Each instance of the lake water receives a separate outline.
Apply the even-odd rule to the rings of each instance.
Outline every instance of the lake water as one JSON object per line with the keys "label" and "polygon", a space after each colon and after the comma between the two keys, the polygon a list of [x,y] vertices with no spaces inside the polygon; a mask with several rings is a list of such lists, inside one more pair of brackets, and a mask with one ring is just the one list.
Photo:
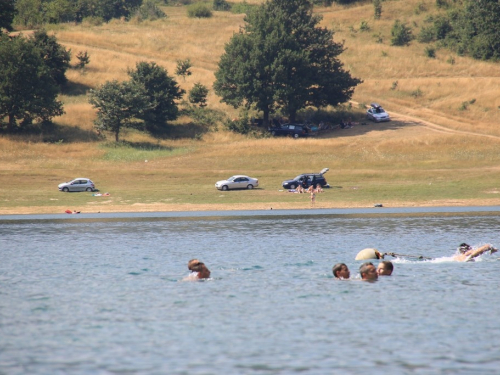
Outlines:
{"label": "lake water", "polygon": [[[472,210],[456,209],[384,210],[318,210],[261,212],[13,216],[0,217],[0,374],[327,374],[500,374],[500,254],[485,255],[475,262],[465,263],[453,262],[450,257],[462,241],[478,246],[488,242],[499,247],[500,212],[498,208]],[[381,251],[437,258],[430,261],[394,259],[394,274],[372,283],[357,280],[360,262],[353,259],[359,250],[374,246]],[[213,278],[204,282],[183,282],[190,258],[199,258],[211,269]],[[339,281],[332,278],[331,267],[339,261],[348,264],[353,280]]]}

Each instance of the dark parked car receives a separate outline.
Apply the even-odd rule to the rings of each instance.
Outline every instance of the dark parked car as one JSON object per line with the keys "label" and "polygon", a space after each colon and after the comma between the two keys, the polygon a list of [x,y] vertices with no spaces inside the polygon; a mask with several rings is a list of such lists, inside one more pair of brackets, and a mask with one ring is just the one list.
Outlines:
{"label": "dark parked car", "polygon": [[277,136],[282,135],[287,136],[291,136],[295,138],[304,137],[309,136],[311,129],[305,125],[301,124],[284,124],[279,126],[272,126],[269,130],[273,136]]}
{"label": "dark parked car", "polygon": [[282,186],[286,189],[294,189],[301,185],[306,188],[312,185],[315,186],[319,184],[323,187],[330,187],[325,178],[324,174],[329,171],[329,168],[325,168],[319,172],[321,173],[304,173],[299,175],[293,179],[283,181]]}

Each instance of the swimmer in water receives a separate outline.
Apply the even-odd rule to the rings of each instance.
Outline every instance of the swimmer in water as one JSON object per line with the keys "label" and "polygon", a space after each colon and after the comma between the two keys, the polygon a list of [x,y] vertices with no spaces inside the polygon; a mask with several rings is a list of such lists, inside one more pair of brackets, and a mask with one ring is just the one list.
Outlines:
{"label": "swimmer in water", "polygon": [[367,281],[374,281],[378,279],[377,269],[375,267],[372,262],[367,262],[361,265],[359,270],[361,277],[362,280]]}
{"label": "swimmer in water", "polygon": [[454,260],[462,262],[473,261],[477,257],[485,253],[486,252],[490,251],[491,255],[499,250],[495,248],[492,245],[488,244],[482,246],[476,249],[466,243],[462,243],[458,248],[458,254],[452,257]]}
{"label": "swimmer in water", "polygon": [[191,272],[191,274],[183,280],[193,280],[206,279],[210,278],[210,273],[209,269],[205,266],[203,262],[201,262],[197,259],[193,259],[188,262],[188,268]]}
{"label": "swimmer in water", "polygon": [[346,264],[342,263],[337,263],[339,264],[334,265],[332,269],[333,274],[336,279],[345,280],[345,279],[349,279],[350,275],[350,272]]}
{"label": "swimmer in water", "polygon": [[378,276],[389,276],[392,274],[394,267],[392,262],[388,261],[383,261],[379,263],[377,267],[377,272]]}

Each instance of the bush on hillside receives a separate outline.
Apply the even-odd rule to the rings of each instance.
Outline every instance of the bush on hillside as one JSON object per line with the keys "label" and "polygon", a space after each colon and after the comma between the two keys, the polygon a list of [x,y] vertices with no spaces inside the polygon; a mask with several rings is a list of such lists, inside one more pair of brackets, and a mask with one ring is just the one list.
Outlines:
{"label": "bush on hillside", "polygon": [[232,4],[231,8],[231,12],[235,14],[248,14],[250,10],[256,7],[256,5],[250,4],[249,4],[244,0],[244,1],[240,3]]}
{"label": "bush on hillside", "polygon": [[212,11],[206,4],[199,2],[188,6],[188,17],[193,18],[208,18],[212,17]]}
{"label": "bush on hillside", "polygon": [[166,17],[166,14],[159,8],[156,0],[145,0],[136,12],[135,17],[140,20],[151,20],[151,21]]}
{"label": "bush on hillside", "polygon": [[214,0],[213,3],[213,9],[217,11],[227,11],[231,9],[231,5],[225,0]]}
{"label": "bush on hillside", "polygon": [[413,40],[412,30],[407,26],[399,20],[396,20],[391,30],[391,45],[396,46],[404,46],[409,44],[411,40]]}

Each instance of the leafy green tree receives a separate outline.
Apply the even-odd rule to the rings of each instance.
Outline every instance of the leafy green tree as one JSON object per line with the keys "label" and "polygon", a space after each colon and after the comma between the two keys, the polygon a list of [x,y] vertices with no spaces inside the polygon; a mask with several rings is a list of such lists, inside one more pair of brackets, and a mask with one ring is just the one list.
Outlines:
{"label": "leafy green tree", "polygon": [[66,50],[63,46],[58,43],[55,36],[49,36],[45,30],[40,30],[35,32],[32,41],[34,45],[40,49],[41,56],[48,67],[55,82],[59,85],[64,85],[67,81],[65,74],[67,69],[70,67],[70,62],[71,56],[70,51]]}
{"label": "leafy green tree", "polygon": [[89,56],[87,51],[80,51],[76,56],[78,60],[78,62],[75,67],[78,69],[84,69],[86,65],[88,65],[90,62],[90,56]]}
{"label": "leafy green tree", "polygon": [[205,107],[207,104],[207,96],[209,91],[207,87],[200,83],[195,83],[189,94],[188,98],[190,103],[197,105],[200,107]]}
{"label": "leafy green tree", "polygon": [[50,121],[53,117],[62,115],[64,111],[60,102],[56,100],[59,89],[52,76],[51,71],[42,58],[41,50],[29,40],[21,36],[11,38],[0,35],[0,92],[0,119],[8,118],[7,130],[12,131],[30,125],[34,120],[46,122]]}
{"label": "leafy green tree", "polygon": [[53,0],[51,1],[44,1],[43,4],[44,22],[55,24],[63,22],[70,22],[75,20],[75,2],[70,0]]}
{"label": "leafy green tree", "polygon": [[136,64],[136,69],[128,73],[131,78],[132,84],[141,87],[147,98],[148,104],[146,109],[136,117],[143,120],[148,131],[153,132],[165,125],[167,121],[178,119],[179,111],[176,101],[181,99],[185,92],[178,85],[174,78],[168,76],[168,72],[164,68],[159,66],[155,63],[140,62]]}
{"label": "leafy green tree", "polygon": [[413,38],[412,32],[410,28],[399,20],[395,20],[395,21],[391,30],[391,45],[396,46],[403,46],[408,45]]}
{"label": "leafy green tree", "polygon": [[213,16],[212,11],[206,4],[201,2],[199,2],[189,5],[187,9],[188,17],[193,18],[209,18]]}
{"label": "leafy green tree", "polygon": [[185,59],[187,60],[177,60],[177,64],[175,74],[179,76],[182,76],[185,82],[186,76],[189,76],[193,73],[189,70],[192,66],[190,59]]}
{"label": "leafy green tree", "polygon": [[43,24],[43,7],[42,0],[16,0],[15,5],[16,11],[16,15],[14,19],[14,24],[32,28]]}
{"label": "leafy green tree", "polygon": [[13,31],[12,24],[14,19],[15,13],[15,4],[14,0],[0,0],[0,34],[3,28],[8,31]]}
{"label": "leafy green tree", "polygon": [[318,27],[321,17],[312,14],[312,3],[307,0],[269,0],[245,17],[245,26],[225,45],[225,53],[221,56],[215,76],[214,90],[224,102],[237,108],[243,106],[248,108],[254,106],[263,112],[264,122],[268,124],[270,113],[279,109],[288,115],[293,122],[298,110],[307,106],[317,106],[336,105],[346,101],[352,96],[354,89],[361,81],[353,77],[345,70],[338,57],[344,50],[343,44],[333,42],[333,32],[325,28]]}
{"label": "leafy green tree", "polygon": [[467,54],[477,59],[500,59],[500,2],[497,0],[463,0],[463,3],[450,11],[449,16],[451,30],[449,29],[441,28],[441,35],[446,34],[444,42],[447,46],[452,48],[460,54]]}
{"label": "leafy green tree", "polygon": [[144,0],[141,5],[136,12],[136,16],[141,20],[155,20],[166,17],[166,14],[159,8],[157,0]]}
{"label": "leafy green tree", "polygon": [[90,96],[89,101],[97,111],[97,118],[94,122],[98,130],[108,130],[114,133],[116,142],[118,142],[120,130],[125,127],[133,128],[140,127],[140,123],[138,123],[137,118],[142,115],[149,105],[149,100],[142,86],[138,85],[133,82],[119,82],[114,80],[107,82],[98,88],[90,91]]}

